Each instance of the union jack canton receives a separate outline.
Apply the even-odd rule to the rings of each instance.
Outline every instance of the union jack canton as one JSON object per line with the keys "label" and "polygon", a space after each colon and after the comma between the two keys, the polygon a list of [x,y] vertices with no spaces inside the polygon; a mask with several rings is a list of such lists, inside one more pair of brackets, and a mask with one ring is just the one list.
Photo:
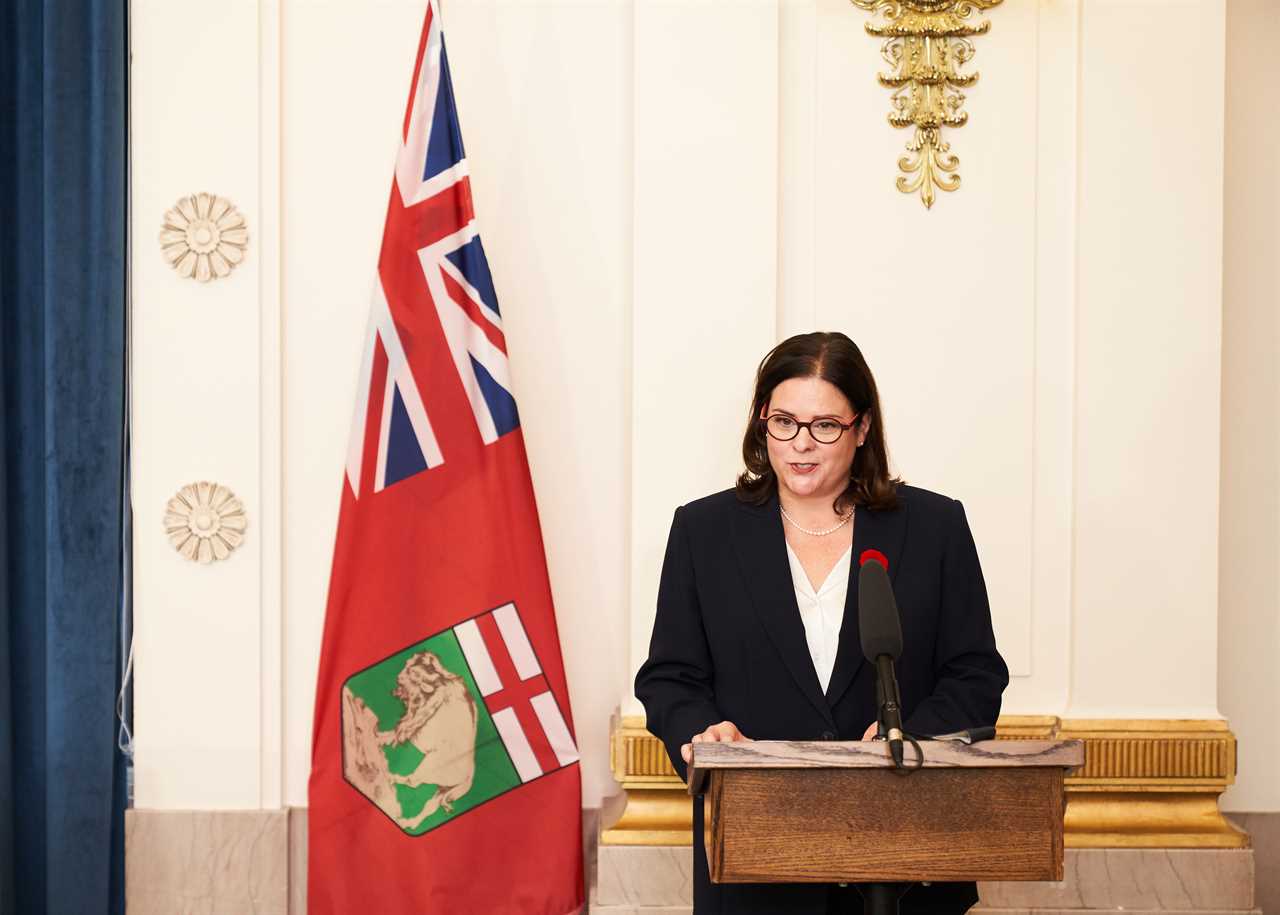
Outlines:
{"label": "union jack canton", "polygon": [[[483,444],[490,444],[519,426],[498,302],[474,215],[468,166],[455,108],[448,62],[439,19],[432,4],[406,115],[361,367],[347,463],[348,480],[356,496],[383,488],[455,457],[436,431],[437,424],[456,426],[458,404],[452,398],[422,391],[415,379],[443,355],[460,377],[468,408]],[[408,347],[397,328],[427,329],[419,310],[432,309],[444,339],[417,339]],[[398,256],[408,249],[414,251],[421,272],[411,276]],[[369,478],[364,479],[366,454],[377,458]],[[376,412],[370,423],[371,403]]]}

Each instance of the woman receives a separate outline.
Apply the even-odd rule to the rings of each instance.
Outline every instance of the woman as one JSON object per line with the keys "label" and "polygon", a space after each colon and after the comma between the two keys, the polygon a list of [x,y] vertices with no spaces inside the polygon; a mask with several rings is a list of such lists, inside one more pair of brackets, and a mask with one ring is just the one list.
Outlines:
{"label": "woman", "polygon": [[[986,592],[973,539],[960,503],[890,478],[877,386],[857,346],[841,333],[813,333],[790,338],[773,349],[760,364],[743,447],[746,469],[733,488],[687,504],[675,511],[662,572],[649,657],[637,675],[634,691],[646,708],[648,728],[662,740],[677,771],[684,777],[693,742],[757,739],[869,739],[875,732],[875,672],[860,653],[854,557],[871,548],[885,555],[901,615],[904,649],[897,666],[905,731],[914,735],[931,735],[995,723],[1009,673],[996,649]],[[695,914],[857,912],[857,890],[816,884],[711,885],[703,848],[703,804],[694,802]],[[918,885],[902,896],[901,912],[962,913],[978,900],[970,883]]]}

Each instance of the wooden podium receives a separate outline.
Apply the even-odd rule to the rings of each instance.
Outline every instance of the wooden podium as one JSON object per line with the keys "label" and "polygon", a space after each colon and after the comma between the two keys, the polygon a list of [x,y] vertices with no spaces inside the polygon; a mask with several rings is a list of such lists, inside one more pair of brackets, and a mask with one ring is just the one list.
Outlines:
{"label": "wooden podium", "polygon": [[[907,775],[895,772],[884,741],[846,742],[770,741],[695,744],[689,772],[689,793],[705,793],[704,841],[713,883],[898,883],[926,881],[1055,881],[1064,877],[1063,824],[1065,771],[1084,764],[1082,741],[989,740],[968,745],[959,742],[920,741],[924,765]],[[914,767],[920,758],[909,743],[904,748],[906,765]]]}

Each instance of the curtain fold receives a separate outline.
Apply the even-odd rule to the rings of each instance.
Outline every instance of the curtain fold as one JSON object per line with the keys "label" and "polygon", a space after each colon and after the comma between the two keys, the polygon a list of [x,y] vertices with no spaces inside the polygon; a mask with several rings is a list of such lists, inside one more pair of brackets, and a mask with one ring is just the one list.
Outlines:
{"label": "curtain fold", "polygon": [[115,702],[121,663],[118,634],[121,600],[125,352],[127,11],[124,0],[10,0],[0,13],[0,199],[0,432],[4,439],[3,472],[0,476],[0,881],[0,912],[89,914],[123,912],[124,765],[116,744]]}

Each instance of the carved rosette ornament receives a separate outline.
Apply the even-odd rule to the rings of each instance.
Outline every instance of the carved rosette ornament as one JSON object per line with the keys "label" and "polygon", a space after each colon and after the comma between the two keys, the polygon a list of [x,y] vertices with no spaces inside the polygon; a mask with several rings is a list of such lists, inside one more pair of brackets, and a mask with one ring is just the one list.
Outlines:
{"label": "carved rosette ornament", "polygon": [[960,187],[959,161],[942,135],[943,127],[961,127],[969,118],[963,107],[965,96],[960,90],[975,84],[979,73],[960,73],[961,68],[973,58],[975,52],[970,37],[987,33],[990,21],[976,19],[975,14],[1000,4],[1003,0],[850,0],[855,6],[884,17],[864,26],[871,36],[885,39],[881,52],[894,71],[877,75],[881,85],[892,90],[889,121],[895,128],[915,127],[914,135],[906,145],[909,154],[898,159],[901,174],[895,183],[902,193],[919,193],[926,208],[931,208],[938,190],[953,191]]}
{"label": "carved rosette ornament", "polygon": [[211,482],[201,481],[183,487],[167,504],[164,525],[171,544],[184,556],[193,561],[203,563],[226,559],[243,542],[247,521],[243,505],[226,486]]}
{"label": "carved rosette ornament", "polygon": [[165,257],[181,276],[206,282],[214,278],[226,277],[243,260],[248,241],[248,234],[244,217],[227,199],[206,193],[200,193],[179,199],[174,208],[165,213],[164,224],[159,237]]}

